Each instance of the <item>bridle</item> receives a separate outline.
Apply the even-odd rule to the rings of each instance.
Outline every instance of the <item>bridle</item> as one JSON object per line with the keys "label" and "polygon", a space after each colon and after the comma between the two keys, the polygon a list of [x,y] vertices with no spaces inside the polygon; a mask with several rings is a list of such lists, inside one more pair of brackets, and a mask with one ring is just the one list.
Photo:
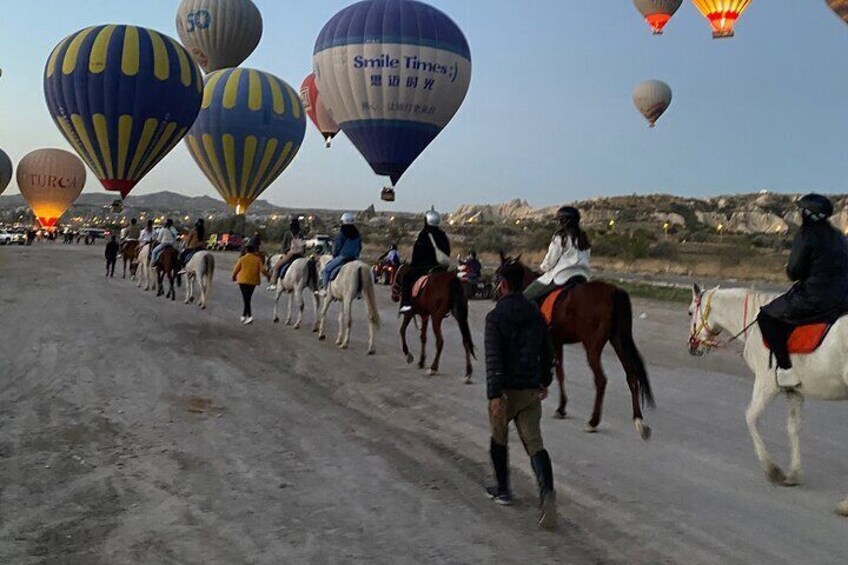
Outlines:
{"label": "bridle", "polygon": [[[706,291],[701,293],[696,297],[693,315],[692,331],[689,340],[689,352],[695,356],[702,356],[706,352],[727,346],[744,335],[747,337],[747,331],[757,322],[755,318],[752,322],[748,323],[750,295],[746,293],[744,305],[743,326],[742,331],[732,337],[723,343],[718,339],[723,329],[715,329],[710,326],[709,317],[711,313],[712,301],[716,293],[716,289],[710,293]],[[699,337],[702,332],[706,332],[706,338]],[[705,305],[703,298],[706,293],[707,297]]]}

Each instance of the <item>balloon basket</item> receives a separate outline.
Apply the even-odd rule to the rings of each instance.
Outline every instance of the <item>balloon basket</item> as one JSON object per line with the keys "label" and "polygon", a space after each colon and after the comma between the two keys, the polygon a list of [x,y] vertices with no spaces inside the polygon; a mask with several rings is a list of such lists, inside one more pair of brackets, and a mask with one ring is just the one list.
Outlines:
{"label": "balloon basket", "polygon": [[381,200],[387,202],[393,202],[396,200],[395,189],[390,187],[384,187],[381,193]]}

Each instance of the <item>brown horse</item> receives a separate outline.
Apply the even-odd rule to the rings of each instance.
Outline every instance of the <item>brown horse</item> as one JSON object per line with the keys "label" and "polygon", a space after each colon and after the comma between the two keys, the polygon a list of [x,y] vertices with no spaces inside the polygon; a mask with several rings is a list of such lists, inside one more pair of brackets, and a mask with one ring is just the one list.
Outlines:
{"label": "brown horse", "polygon": [[[156,267],[158,286],[157,296],[165,295],[167,299],[175,300],[176,294],[174,287],[175,280],[177,281],[177,285],[181,287],[181,282],[177,274],[180,268],[179,253],[174,247],[170,246],[163,250],[159,257]],[[169,289],[166,295],[163,286],[165,274],[168,276],[169,284]]]}
{"label": "brown horse", "polygon": [[127,265],[129,262],[130,270],[131,280],[135,280],[138,266],[138,257],[140,249],[140,243],[137,241],[129,241],[124,243],[122,251],[123,263],[123,274],[122,278],[126,279],[127,271]]}
{"label": "brown horse", "polygon": [[[446,272],[436,272],[429,275],[429,279],[421,291],[413,300],[413,309],[404,315],[400,331],[403,349],[408,363],[412,363],[414,358],[409,349],[406,338],[406,331],[411,321],[418,315],[421,319],[420,337],[421,341],[421,355],[417,366],[424,370],[426,362],[426,346],[428,325],[431,319],[436,341],[436,355],[429,371],[429,375],[435,375],[438,371],[444,344],[442,329],[442,322],[450,313],[456,319],[462,336],[466,357],[466,366],[465,383],[470,385],[473,371],[471,359],[476,357],[475,349],[468,321],[469,314],[467,298],[460,282],[454,273]],[[404,279],[410,270],[409,264],[403,264],[396,272],[392,286],[392,301],[399,302]]]}
{"label": "brown horse", "polygon": [[[565,390],[565,379],[563,361],[563,345],[582,343],[595,380],[596,394],[592,416],[585,429],[594,434],[600,424],[607,379],[602,367],[601,356],[607,343],[611,343],[625,371],[631,393],[634,425],[645,441],[651,437],[651,430],[644,422],[642,411],[643,404],[653,407],[655,403],[644,362],[633,338],[632,331],[632,308],[629,295],[622,289],[601,281],[592,281],[574,286],[553,310],[550,328],[556,354],[556,373],[560,388],[560,404],[554,416],[561,419],[566,417],[567,396]],[[541,276],[521,263],[520,258],[512,259],[501,254],[501,265],[497,272],[498,278],[503,267],[508,263],[518,263],[525,271],[524,287]]]}

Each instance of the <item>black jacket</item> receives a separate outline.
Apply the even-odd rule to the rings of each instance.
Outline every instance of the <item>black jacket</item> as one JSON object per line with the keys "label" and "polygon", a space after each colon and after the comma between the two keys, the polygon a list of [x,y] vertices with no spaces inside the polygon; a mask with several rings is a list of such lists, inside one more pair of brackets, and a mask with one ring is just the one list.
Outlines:
{"label": "black jacket", "polygon": [[432,268],[439,265],[434,248],[429,236],[432,235],[437,247],[448,256],[450,256],[451,248],[447,235],[439,228],[431,226],[426,226],[419,234],[413,248],[411,263],[414,268]]}
{"label": "black jacket", "polygon": [[120,247],[118,243],[114,241],[110,241],[106,244],[105,251],[105,255],[106,259],[116,259],[119,253]]}
{"label": "black jacket", "polygon": [[787,269],[787,276],[797,284],[788,292],[763,309],[766,314],[793,324],[802,324],[832,320],[848,311],[848,244],[844,235],[826,222],[806,223],[794,239]]}
{"label": "black jacket", "polygon": [[554,354],[553,347],[547,326],[536,304],[528,300],[521,294],[512,294],[502,298],[486,318],[485,337],[487,379],[487,394],[489,399],[500,398],[505,390],[517,390],[535,389],[551,385]]}

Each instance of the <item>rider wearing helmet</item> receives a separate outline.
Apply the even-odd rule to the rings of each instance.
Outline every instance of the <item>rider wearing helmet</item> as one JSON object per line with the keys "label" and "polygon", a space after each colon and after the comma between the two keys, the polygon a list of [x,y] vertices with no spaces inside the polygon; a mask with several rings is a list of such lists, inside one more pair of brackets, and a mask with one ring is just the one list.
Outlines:
{"label": "rider wearing helmet", "polygon": [[416,281],[438,267],[445,267],[449,266],[451,249],[449,239],[443,230],[439,227],[441,223],[441,215],[432,209],[425,214],[425,226],[419,234],[413,247],[411,262],[409,270],[403,279],[400,312],[405,313],[412,309],[412,291]]}
{"label": "rider wearing helmet", "polygon": [[333,258],[326,266],[322,274],[322,288],[321,295],[326,294],[326,290],[329,285],[330,278],[334,270],[351,261],[358,260],[362,250],[362,242],[361,235],[355,224],[355,217],[353,213],[347,212],[341,216],[341,227],[339,232],[334,241],[333,248]]}
{"label": "rider wearing helmet", "polygon": [[789,291],[761,309],[757,319],[763,337],[773,352],[777,366],[776,377],[778,385],[783,389],[792,390],[801,385],[801,381],[793,371],[787,343],[792,331],[800,325],[833,320],[848,311],[848,247],[845,236],[828,222],[834,211],[833,205],[828,198],[817,194],[809,194],[797,201],[802,218],[801,228],[794,240],[786,270],[789,279],[795,283]]}
{"label": "rider wearing helmet", "polygon": [[530,284],[524,292],[525,296],[530,300],[539,301],[559,287],[576,284],[580,282],[586,282],[590,276],[590,250],[591,246],[587,235],[580,227],[581,216],[579,210],[570,206],[563,206],[557,211],[556,218],[559,224],[559,229],[555,234],[549,246],[549,250],[540,267],[543,273],[539,279]]}

